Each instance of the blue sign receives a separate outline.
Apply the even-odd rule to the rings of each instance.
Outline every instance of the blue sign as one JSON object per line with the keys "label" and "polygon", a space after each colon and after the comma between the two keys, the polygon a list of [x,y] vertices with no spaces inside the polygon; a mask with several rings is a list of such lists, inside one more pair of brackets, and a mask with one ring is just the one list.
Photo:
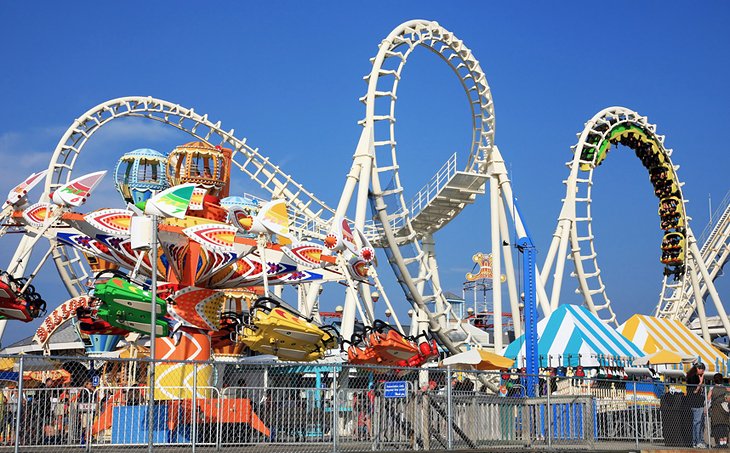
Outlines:
{"label": "blue sign", "polygon": [[92,378],[92,384],[94,387],[98,387],[100,382],[100,378],[99,375],[94,375]]}
{"label": "blue sign", "polygon": [[384,382],[384,394],[385,398],[406,398],[407,394],[407,381],[392,381],[390,382]]}

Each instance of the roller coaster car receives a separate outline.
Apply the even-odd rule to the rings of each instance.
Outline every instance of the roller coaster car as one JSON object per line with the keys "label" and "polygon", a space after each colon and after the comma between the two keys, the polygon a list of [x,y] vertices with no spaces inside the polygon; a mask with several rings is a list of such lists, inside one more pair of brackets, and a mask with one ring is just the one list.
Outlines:
{"label": "roller coaster car", "polygon": [[677,250],[685,248],[685,237],[682,233],[676,232],[671,232],[664,235],[662,242],[661,249],[664,250]]}
{"label": "roller coaster car", "polygon": [[[665,161],[661,149],[654,139],[641,127],[631,124],[618,124],[612,123],[603,123],[596,125],[593,129],[598,133],[591,133],[587,138],[586,142],[589,146],[584,147],[581,153],[581,160],[591,162],[595,160],[595,166],[600,165],[606,157],[612,145],[619,143],[635,150],[637,156],[641,159],[644,166],[650,168]],[[587,162],[580,165],[581,171],[588,171],[593,166]]]}
{"label": "roller coaster car", "polygon": [[652,184],[655,190],[660,189],[665,189],[676,184],[671,174],[669,175],[662,174],[662,176],[658,176],[650,178]]}
{"label": "roller coaster car", "polygon": [[254,351],[273,354],[283,360],[304,361],[312,361],[322,358],[328,349],[337,348],[339,334],[333,326],[318,326],[294,311],[281,304],[278,300],[268,297],[261,297],[253,305],[251,309],[251,324],[243,326],[239,331],[238,340]]}
{"label": "roller coaster car", "polygon": [[664,178],[665,177],[669,174],[671,174],[669,166],[666,164],[661,164],[656,166],[649,169],[650,178],[655,177],[660,177]]}
{"label": "roller coaster car", "polygon": [[684,226],[684,221],[683,217],[678,214],[676,214],[673,216],[662,217],[660,224],[660,229],[666,231],[674,229],[682,229]]}
{"label": "roller coaster car", "polygon": [[649,148],[651,151],[638,155],[641,161],[643,166],[649,169],[654,167],[659,166],[666,162],[666,158],[663,154],[659,152],[655,152],[654,148]]}
{"label": "roller coaster car", "polygon": [[[152,302],[150,291],[121,275],[117,274],[102,283],[95,283],[94,296],[103,302],[99,307],[97,311],[98,318],[108,322],[111,326],[130,331],[142,333],[150,333]],[[156,335],[165,336],[169,335],[169,324],[165,317],[167,313],[167,303],[162,299],[158,297],[155,305],[157,313],[156,328]]]}
{"label": "roller coaster car", "polygon": [[679,194],[677,184],[673,181],[671,182],[673,183],[655,187],[655,194],[658,198],[662,199],[670,197],[675,197]]}
{"label": "roller coaster car", "polygon": [[25,322],[29,322],[34,319],[45,314],[46,310],[46,303],[36,291],[32,285],[28,285],[22,293],[23,288],[27,283],[27,279],[13,277],[8,273],[4,271],[0,271],[0,319],[8,319],[19,320]]}
{"label": "roller coaster car", "polygon": [[681,215],[682,211],[682,204],[679,198],[675,197],[668,197],[660,200],[660,206],[658,212],[659,216],[663,218],[675,215]]}
{"label": "roller coaster car", "polygon": [[680,249],[678,250],[667,250],[662,253],[662,257],[660,261],[664,264],[672,266],[683,264],[685,255],[684,250]]}
{"label": "roller coaster car", "polygon": [[666,266],[663,272],[664,276],[673,276],[675,281],[680,279],[683,274],[685,273],[686,269],[684,265],[678,265],[676,266]]}
{"label": "roller coaster car", "polygon": [[661,173],[651,174],[650,177],[650,181],[655,189],[659,187],[665,187],[674,183],[673,174],[669,172],[659,172]]}

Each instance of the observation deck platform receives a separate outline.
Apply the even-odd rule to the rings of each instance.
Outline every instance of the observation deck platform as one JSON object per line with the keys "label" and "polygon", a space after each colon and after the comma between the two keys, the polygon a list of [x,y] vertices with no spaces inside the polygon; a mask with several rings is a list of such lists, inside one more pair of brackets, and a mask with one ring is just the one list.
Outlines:
{"label": "observation deck platform", "polygon": [[[423,188],[417,192],[408,205],[408,211],[400,209],[390,214],[390,224],[397,238],[406,238],[409,233],[405,219],[409,217],[416,234],[422,236],[436,232],[447,224],[455,217],[468,205],[473,203],[478,195],[484,194],[488,176],[484,174],[456,170],[456,153],[454,153]],[[374,246],[385,246],[382,229],[375,223],[371,221],[366,224],[365,231]]]}

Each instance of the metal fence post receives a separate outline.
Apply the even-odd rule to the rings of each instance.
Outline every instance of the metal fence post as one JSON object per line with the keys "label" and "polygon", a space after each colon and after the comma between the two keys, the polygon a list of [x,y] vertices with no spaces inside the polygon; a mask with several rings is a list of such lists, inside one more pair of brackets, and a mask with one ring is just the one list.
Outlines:
{"label": "metal fence post", "polygon": [[193,395],[192,402],[193,400],[192,415],[191,442],[192,452],[196,453],[197,435],[198,409],[197,403],[198,385],[198,372],[197,363],[194,363],[193,378]]}
{"label": "metal fence post", "polygon": [[446,386],[447,408],[447,449],[452,451],[453,447],[453,422],[452,401],[452,397],[451,366],[447,366],[446,373]]}
{"label": "metal fence post", "polygon": [[19,369],[17,391],[17,405],[16,409],[15,430],[14,434],[15,440],[14,452],[19,453],[20,439],[19,435],[21,426],[21,421],[23,401],[23,384],[24,362],[24,358],[25,357],[21,356],[19,362]]}
{"label": "metal fence post", "polygon": [[[217,395],[217,401],[218,399],[216,410],[217,415],[216,430],[216,441],[215,450],[220,452],[222,444],[222,436],[223,432],[222,427],[222,419],[223,405],[221,400],[225,396],[218,392]],[[217,372],[214,364],[209,362],[208,365],[213,368],[212,372]]]}
{"label": "metal fence post", "polygon": [[338,380],[337,370],[335,365],[333,365],[332,376],[333,376],[332,383],[333,394],[332,413],[332,426],[331,428],[332,432],[332,436],[333,452],[337,453],[339,448],[338,443],[339,412],[338,389],[337,378]]}
{"label": "metal fence post", "polygon": [[[85,426],[85,436],[86,446],[85,450],[89,452],[91,451],[92,435],[91,433],[94,419],[95,412],[100,412],[101,408],[97,411],[97,402],[102,400],[99,397],[99,388],[95,388],[93,392],[89,395],[89,403]],[[93,369],[93,360],[92,365],[90,368]]]}
{"label": "metal fence post", "polygon": [[705,443],[708,449],[711,447],[711,440],[710,436],[711,426],[711,421],[709,415],[709,406],[707,385],[703,386],[704,392],[704,414],[705,418],[704,429],[705,438],[706,442]]}
{"label": "metal fence post", "polygon": [[632,381],[633,387],[633,401],[635,424],[634,422],[635,430],[635,440],[637,451],[639,448],[639,436],[640,424],[638,414],[638,403],[636,389],[636,381]]}
{"label": "metal fence post", "polygon": [[[547,377],[546,394],[547,399],[546,406],[547,404],[546,411],[546,416],[547,438],[547,443],[550,448],[552,444],[552,411],[550,399],[551,390],[551,386],[550,377]],[[539,383],[539,377],[538,380]]]}
{"label": "metal fence post", "polygon": [[[154,430],[155,426],[154,422],[155,416],[154,411],[155,401],[154,397],[155,385],[155,369],[156,365],[153,353],[154,349],[154,343],[151,342],[150,352],[150,357],[148,361],[148,378],[147,401],[148,406],[147,409],[148,451],[152,453],[154,448]],[[153,298],[153,312],[157,310],[154,306],[155,302]],[[155,327],[153,324],[152,328],[154,331]]]}

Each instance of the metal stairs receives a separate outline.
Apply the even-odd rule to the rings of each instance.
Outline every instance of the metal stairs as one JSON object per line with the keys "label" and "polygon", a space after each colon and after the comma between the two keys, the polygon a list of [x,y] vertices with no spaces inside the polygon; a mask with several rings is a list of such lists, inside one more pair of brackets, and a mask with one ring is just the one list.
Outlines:
{"label": "metal stairs", "polygon": [[[419,237],[433,233],[446,225],[468,205],[473,203],[478,195],[484,194],[488,176],[484,174],[456,170],[456,153],[454,153],[443,165],[432,178],[412,199],[408,204],[409,212],[403,214],[402,209],[391,214],[391,225],[396,237],[408,243],[408,231],[402,217],[408,215],[411,219],[411,225]],[[371,221],[365,225],[365,232],[371,242],[376,246],[385,247],[382,229],[375,226],[375,222]]]}

